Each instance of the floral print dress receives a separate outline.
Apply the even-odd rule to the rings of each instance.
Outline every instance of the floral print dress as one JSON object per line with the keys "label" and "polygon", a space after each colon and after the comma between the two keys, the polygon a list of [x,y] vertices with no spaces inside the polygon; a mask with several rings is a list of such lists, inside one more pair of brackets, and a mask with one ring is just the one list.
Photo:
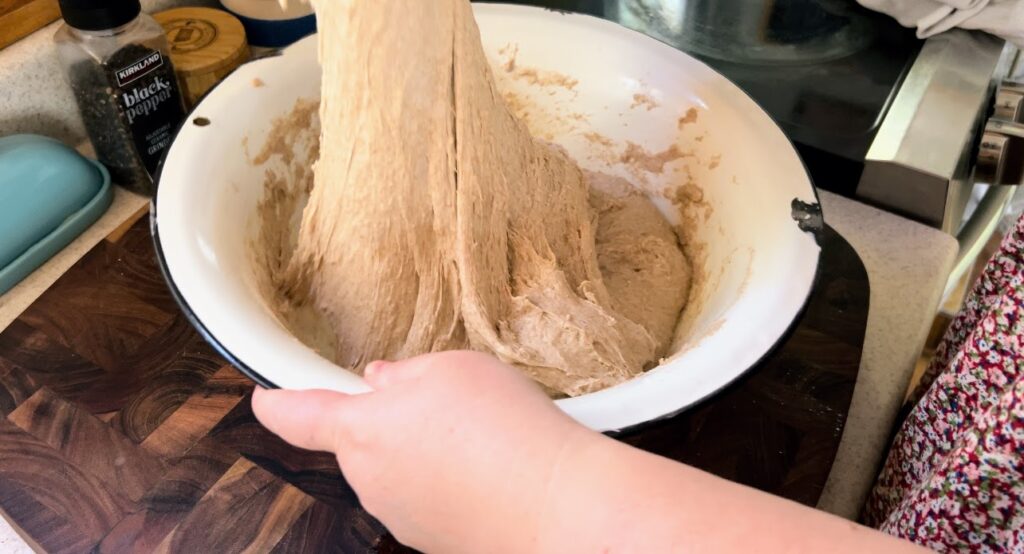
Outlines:
{"label": "floral print dress", "polygon": [[1024,217],[1008,234],[943,339],[919,389],[924,392],[896,437],[877,484],[865,507],[864,522],[886,532],[941,552],[1024,552]]}

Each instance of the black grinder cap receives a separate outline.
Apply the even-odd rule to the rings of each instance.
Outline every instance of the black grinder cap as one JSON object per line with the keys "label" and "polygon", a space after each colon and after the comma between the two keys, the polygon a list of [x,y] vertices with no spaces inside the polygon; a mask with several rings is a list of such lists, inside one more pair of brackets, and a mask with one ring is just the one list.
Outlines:
{"label": "black grinder cap", "polygon": [[131,22],[141,13],[141,6],[139,0],[60,0],[59,3],[63,18],[68,25],[77,29],[89,31],[99,31],[119,27]]}

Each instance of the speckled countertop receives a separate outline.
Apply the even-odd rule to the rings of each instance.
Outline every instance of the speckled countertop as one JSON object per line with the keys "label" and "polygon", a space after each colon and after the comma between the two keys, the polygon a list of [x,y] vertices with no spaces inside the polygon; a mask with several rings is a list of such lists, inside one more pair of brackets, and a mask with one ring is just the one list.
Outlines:
{"label": "speckled countertop", "polygon": [[891,430],[938,307],[959,246],[953,237],[903,218],[827,192],[821,192],[821,198],[826,221],[854,247],[867,269],[871,289],[869,314],[860,371],[842,441],[831,474],[817,507],[854,520],[874,480],[889,440]]}

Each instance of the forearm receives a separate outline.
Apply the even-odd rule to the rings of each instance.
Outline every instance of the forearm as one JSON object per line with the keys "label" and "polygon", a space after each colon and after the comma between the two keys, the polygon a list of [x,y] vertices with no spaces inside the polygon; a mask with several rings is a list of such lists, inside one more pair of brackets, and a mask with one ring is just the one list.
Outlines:
{"label": "forearm", "polygon": [[540,537],[543,550],[562,552],[894,552],[918,550],[912,544],[889,537],[876,531],[810,508],[720,479],[709,474],[633,448],[604,437],[596,437],[560,465],[547,501]]}

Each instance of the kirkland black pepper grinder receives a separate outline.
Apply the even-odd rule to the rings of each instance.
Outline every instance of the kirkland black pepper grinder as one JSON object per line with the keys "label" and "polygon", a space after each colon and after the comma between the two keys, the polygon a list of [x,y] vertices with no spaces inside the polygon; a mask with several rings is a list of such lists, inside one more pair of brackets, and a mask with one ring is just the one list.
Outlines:
{"label": "kirkland black pepper grinder", "polygon": [[179,84],[176,79],[164,30],[153,18],[143,13],[138,0],[59,0],[65,24],[54,35],[57,47],[89,136],[96,150],[98,159],[108,167],[115,183],[133,191],[150,196],[155,193],[153,177],[157,165],[185,114]]}

